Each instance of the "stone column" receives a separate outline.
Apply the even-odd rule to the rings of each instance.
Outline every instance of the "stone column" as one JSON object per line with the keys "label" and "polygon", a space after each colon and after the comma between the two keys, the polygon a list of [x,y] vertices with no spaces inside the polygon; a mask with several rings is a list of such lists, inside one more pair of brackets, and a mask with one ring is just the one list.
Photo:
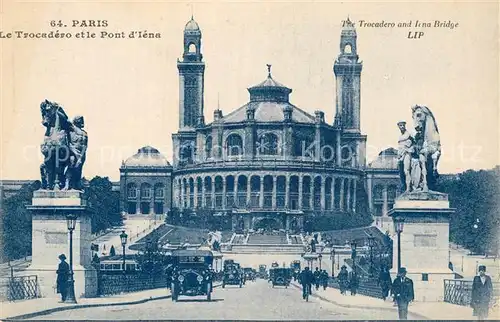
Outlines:
{"label": "stone column", "polygon": [[313,209],[314,209],[314,183],[315,181],[313,177],[311,175],[310,186],[310,208]]}
{"label": "stone column", "polygon": [[332,177],[331,196],[332,194],[331,203],[331,209],[334,210],[335,208],[335,184],[336,178],[334,177]]}
{"label": "stone column", "polygon": [[372,186],[372,178],[371,174],[368,174],[366,183],[368,199],[369,209],[370,212],[373,216],[373,205]]}
{"label": "stone column", "polygon": [[149,214],[152,215],[154,214],[154,206],[155,198],[154,185],[151,192],[153,193],[149,196],[151,196],[150,203],[150,209]]}
{"label": "stone column", "polygon": [[342,109],[343,103],[342,101],[343,97],[342,93],[343,89],[343,75],[338,75],[340,76],[336,76],[336,94],[334,100],[335,98],[336,104],[336,115],[341,116],[342,116]]}
{"label": "stone column", "polygon": [[341,178],[340,185],[340,194],[339,196],[340,200],[339,204],[340,210],[344,210],[344,184],[345,178]]}
{"label": "stone column", "polygon": [[222,178],[223,187],[222,194],[222,209],[226,209],[227,204],[226,195],[227,188],[226,185],[226,178],[224,175]]}
{"label": "stone column", "polygon": [[136,188],[136,197],[137,195],[136,204],[136,214],[139,215],[141,213],[140,208],[141,202],[141,198],[140,187],[138,188]]}
{"label": "stone column", "polygon": [[289,231],[290,229],[290,215],[286,215],[286,223],[285,227],[286,231]]}
{"label": "stone column", "polygon": [[206,195],[205,178],[202,178],[202,207],[205,207],[206,205],[206,199],[205,201]]}
{"label": "stone column", "polygon": [[215,177],[213,176],[210,178],[212,179],[211,182],[212,185],[211,190],[211,195],[212,199],[211,204],[212,202],[211,208],[215,208]]}
{"label": "stone column", "polygon": [[193,199],[194,203],[194,208],[196,208],[200,206],[199,204],[198,206],[198,187],[197,183],[198,183],[196,179],[194,182],[194,195]]}
{"label": "stone column", "polygon": [[353,194],[352,199],[353,197],[352,207],[352,211],[355,212],[356,212],[356,203],[357,187],[357,180],[355,179],[353,179]]}
{"label": "stone column", "polygon": [[185,194],[184,186],[184,182],[183,178],[180,178],[180,208],[183,209],[184,209],[184,192]]}
{"label": "stone column", "polygon": [[339,129],[336,133],[336,165],[340,167],[341,165],[341,134]]}
{"label": "stone column", "polygon": [[277,176],[273,176],[273,183],[272,200],[272,208],[275,209],[276,209],[277,205]]}
{"label": "stone column", "polygon": [[359,130],[360,128],[360,76],[356,74],[353,78],[353,107],[354,111],[353,119],[354,117],[353,123],[353,127]]}
{"label": "stone column", "polygon": [[388,202],[387,185],[384,185],[383,192],[383,217],[387,217],[388,215]]}
{"label": "stone column", "polygon": [[299,210],[302,210],[303,206],[302,202],[303,200],[303,176],[300,174],[298,178],[298,185],[299,183],[298,190],[298,204]]}
{"label": "stone column", "polygon": [[233,176],[235,177],[234,186],[234,201],[237,206],[238,204],[238,175]]}
{"label": "stone column", "polygon": [[349,212],[351,211],[351,178],[347,179],[347,188],[346,186],[347,194],[347,199],[346,201],[347,205],[345,205],[346,210]]}
{"label": "stone column", "polygon": [[321,210],[324,211],[325,209],[326,197],[325,195],[326,181],[324,177],[321,177],[321,197],[320,195],[321,201]]}
{"label": "stone column", "polygon": [[[246,204],[249,205],[250,205],[251,199],[251,176],[247,176],[247,197]],[[246,205],[245,206],[246,208]]]}
{"label": "stone column", "polygon": [[288,209],[289,207],[290,189],[289,184],[290,186],[290,176],[287,175],[285,178],[285,208]]}
{"label": "stone column", "polygon": [[314,159],[317,163],[318,162],[321,160],[321,155],[320,157],[321,151],[321,129],[319,124],[316,124],[315,133],[315,144],[314,148],[315,154]]}
{"label": "stone column", "polygon": [[264,177],[262,176],[260,176],[260,189],[259,206],[261,208],[263,208],[264,200]]}
{"label": "stone column", "polygon": [[187,181],[187,208],[191,208],[191,197],[190,199],[192,191],[191,190],[191,186],[189,182],[189,178]]}

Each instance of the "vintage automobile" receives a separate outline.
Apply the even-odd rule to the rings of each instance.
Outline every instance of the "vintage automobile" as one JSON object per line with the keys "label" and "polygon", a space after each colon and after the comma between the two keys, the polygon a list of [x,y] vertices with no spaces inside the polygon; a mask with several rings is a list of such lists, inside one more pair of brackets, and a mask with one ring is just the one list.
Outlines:
{"label": "vintage automobile", "polygon": [[213,260],[213,256],[212,252],[205,250],[186,250],[172,250],[172,274],[171,287],[172,301],[177,301],[180,295],[193,296],[205,295],[207,300],[211,302],[211,296],[213,289],[213,273],[212,268]]}
{"label": "vintage automobile", "polygon": [[292,276],[292,269],[288,268],[274,268],[273,271],[273,275],[271,280],[272,284],[273,287],[278,286],[285,286],[286,289],[290,284]]}
{"label": "vintage automobile", "polygon": [[268,278],[267,267],[266,265],[262,264],[260,265],[259,266],[259,270],[257,274],[259,278],[263,279],[267,279]]}
{"label": "vintage automobile", "polygon": [[234,262],[223,266],[225,267],[224,268],[224,274],[222,282],[222,288],[225,288],[226,285],[237,285],[241,288],[244,283],[245,285],[245,280],[243,271],[241,268],[239,263]]}
{"label": "vintage automobile", "polygon": [[268,282],[272,282],[274,274],[274,270],[277,268],[279,268],[279,264],[277,262],[273,262],[271,265],[271,268],[269,270],[269,277]]}
{"label": "vintage automobile", "polygon": [[255,281],[256,276],[255,275],[255,270],[249,267],[245,267],[244,270],[243,268],[245,280]]}

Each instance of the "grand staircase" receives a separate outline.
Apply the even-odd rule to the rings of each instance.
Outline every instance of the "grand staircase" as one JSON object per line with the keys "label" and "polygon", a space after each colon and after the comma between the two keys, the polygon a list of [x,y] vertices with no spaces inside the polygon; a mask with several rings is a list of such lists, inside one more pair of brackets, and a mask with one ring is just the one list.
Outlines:
{"label": "grand staircase", "polygon": [[253,254],[300,254],[304,252],[304,245],[303,247],[301,236],[290,236],[285,233],[275,233],[255,234],[251,233],[247,235],[235,235],[230,243],[223,252],[230,253]]}

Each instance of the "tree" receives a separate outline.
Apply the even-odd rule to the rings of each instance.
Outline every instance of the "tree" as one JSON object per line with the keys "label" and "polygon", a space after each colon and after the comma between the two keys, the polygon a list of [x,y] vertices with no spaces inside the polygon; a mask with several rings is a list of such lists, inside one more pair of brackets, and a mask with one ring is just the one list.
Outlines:
{"label": "tree", "polygon": [[17,193],[5,199],[2,205],[4,232],[4,249],[6,257],[10,260],[18,259],[27,255],[31,255],[32,223],[31,212],[25,208],[32,203],[33,191],[34,191],[40,188],[40,181],[36,181],[32,183],[23,185]]}
{"label": "tree", "polygon": [[88,187],[84,190],[84,196],[87,200],[88,209],[92,222],[92,233],[103,231],[108,228],[121,225],[123,220],[120,210],[120,193],[112,190],[112,184],[108,177],[101,177],[97,176],[90,180]]}
{"label": "tree", "polygon": [[158,237],[156,236],[146,242],[144,247],[140,250],[136,256],[136,260],[140,266],[142,273],[148,274],[154,276],[159,276],[163,274],[168,264],[168,258],[166,255],[164,250],[160,246]]}
{"label": "tree", "polygon": [[500,200],[498,197],[500,194],[500,167],[497,166],[494,170],[483,170],[477,171],[469,170],[457,175],[449,176],[442,178],[439,183],[438,189],[443,192],[449,195],[450,206],[456,209],[456,213],[451,216],[450,221],[450,240],[467,248],[476,253],[493,253],[498,254],[498,233],[500,226]]}

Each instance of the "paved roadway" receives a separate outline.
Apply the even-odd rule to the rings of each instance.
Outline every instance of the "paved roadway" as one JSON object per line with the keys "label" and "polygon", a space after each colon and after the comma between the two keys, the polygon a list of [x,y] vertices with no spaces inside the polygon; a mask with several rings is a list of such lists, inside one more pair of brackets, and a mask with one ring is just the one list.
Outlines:
{"label": "paved roadway", "polygon": [[249,282],[241,289],[236,286],[229,286],[224,289],[218,287],[214,291],[211,303],[197,297],[181,297],[177,303],[173,302],[169,299],[152,301],[141,304],[125,306],[98,307],[57,312],[53,314],[41,316],[34,319],[66,320],[99,319],[119,320],[150,319],[180,319],[185,320],[206,319],[215,320],[219,319],[234,320],[241,319],[264,320],[335,320],[356,319],[360,320],[375,319],[397,319],[397,312],[393,312],[371,309],[357,309],[341,307],[314,297],[309,299],[309,302],[302,300],[301,290],[291,286],[286,289],[282,287],[273,288],[265,280],[258,280],[254,282]]}

